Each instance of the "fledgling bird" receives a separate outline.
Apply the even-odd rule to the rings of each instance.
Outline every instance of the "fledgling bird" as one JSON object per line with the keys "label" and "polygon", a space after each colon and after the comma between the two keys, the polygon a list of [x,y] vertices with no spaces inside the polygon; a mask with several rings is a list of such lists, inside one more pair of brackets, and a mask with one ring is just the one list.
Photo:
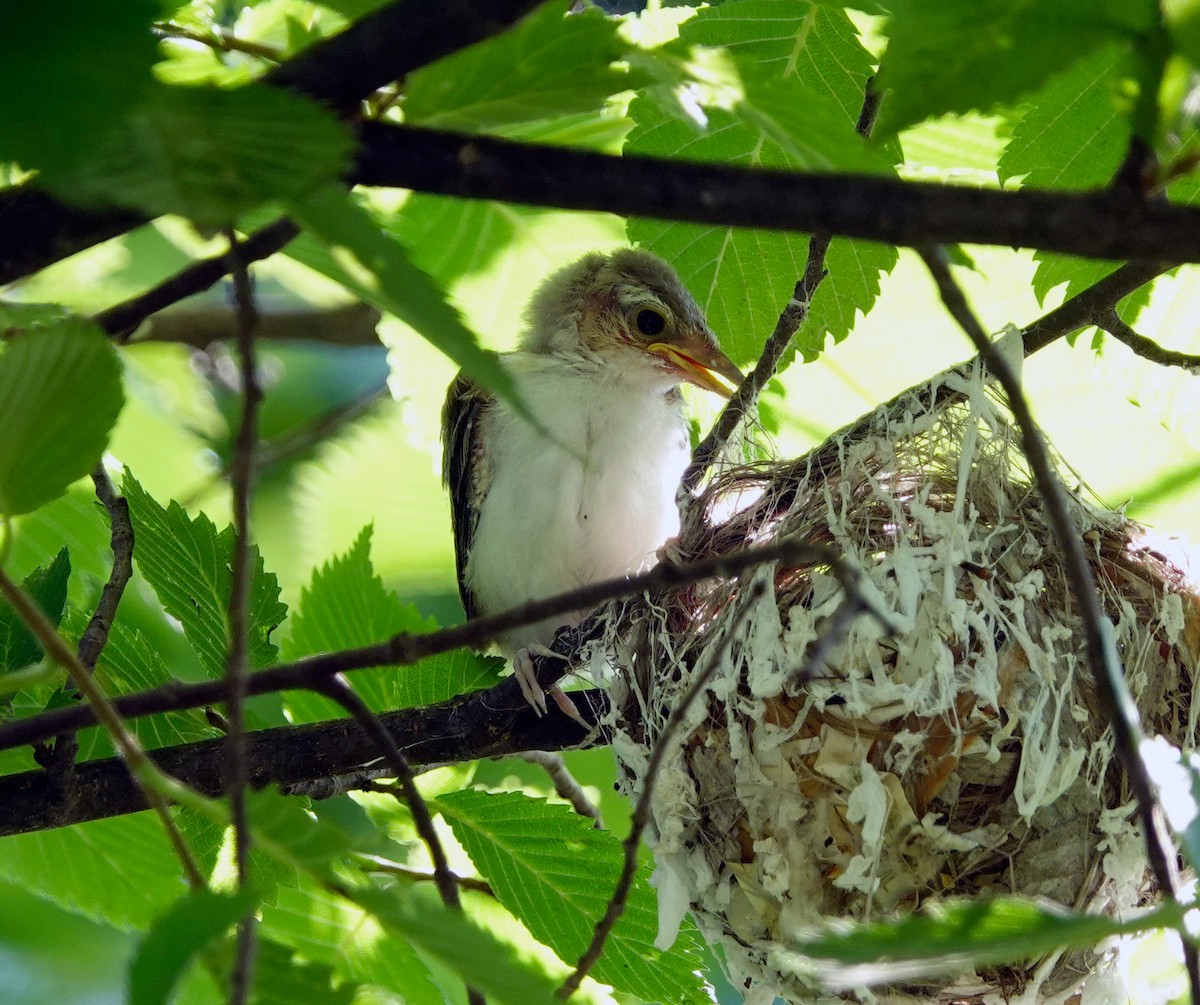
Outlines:
{"label": "fledgling bird", "polygon": [[[743,375],[721,350],[700,309],[671,267],[644,250],[623,249],[610,254],[591,254],[547,277],[530,301],[518,350],[501,357],[523,402],[550,437],[460,373],[450,386],[443,413],[443,478],[451,494],[459,590],[468,618],[490,614],[600,580],[638,573],[653,564],[657,550],[679,530],[675,493],[689,457],[689,436],[678,384],[684,380],[728,397],[732,393],[713,373],[737,384]],[[535,679],[530,654],[543,651],[559,627],[582,619],[586,610],[571,618],[553,619],[514,631],[502,643],[528,701],[544,713],[546,700]],[[573,705],[557,688],[551,692],[564,712],[580,718]]]}

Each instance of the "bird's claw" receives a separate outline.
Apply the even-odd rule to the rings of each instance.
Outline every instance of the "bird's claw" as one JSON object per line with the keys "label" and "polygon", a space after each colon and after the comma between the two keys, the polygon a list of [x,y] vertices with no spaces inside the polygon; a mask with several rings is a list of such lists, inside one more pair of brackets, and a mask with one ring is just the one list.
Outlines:
{"label": "bird's claw", "polygon": [[[514,675],[525,699],[539,717],[545,715],[548,709],[545,692],[537,680],[536,671],[533,661],[533,655],[562,658],[547,646],[533,645],[519,650],[514,658]],[[556,683],[550,688],[549,692],[556,705],[563,713],[590,732],[592,725],[585,720],[572,700]]]}

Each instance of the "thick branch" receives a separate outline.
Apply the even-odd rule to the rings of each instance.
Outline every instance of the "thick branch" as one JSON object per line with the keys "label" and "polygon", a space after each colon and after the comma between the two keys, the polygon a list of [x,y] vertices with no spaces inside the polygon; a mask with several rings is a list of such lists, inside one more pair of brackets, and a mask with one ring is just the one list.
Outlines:
{"label": "thick branch", "polygon": [[[512,678],[489,691],[462,696],[437,705],[382,714],[378,717],[414,767],[510,755],[531,749],[557,750],[606,741],[600,734],[585,738],[579,726],[564,716],[538,717],[525,701]],[[76,766],[74,797],[69,803],[43,770],[0,776],[0,836],[28,832],[130,813],[147,808],[143,796],[118,758],[81,763]],[[288,726],[252,732],[247,735],[246,765],[249,784],[256,789],[275,784],[288,788],[352,773],[378,759],[378,746],[352,718],[309,725]],[[149,756],[165,772],[204,795],[219,796],[223,790],[225,753],[223,737],[149,752]],[[600,690],[573,693],[576,704],[588,721],[597,722],[607,714],[607,698]],[[320,795],[312,786],[304,790]]]}
{"label": "thick branch", "polygon": [[378,123],[364,123],[357,178],[360,184],[407,188],[446,195],[715,224],[857,237],[911,247],[931,241],[1040,248],[1095,258],[1200,261],[1200,208],[1137,202],[1107,191],[1085,194],[1033,190],[1005,191],[876,177],[767,170],[630,155],[620,156]]}
{"label": "thick branch", "polygon": [[[660,565],[642,575],[603,581],[461,625],[421,635],[403,633],[379,644],[314,656],[250,674],[246,683],[248,696],[287,690],[319,689],[324,681],[338,673],[375,667],[412,664],[423,658],[466,646],[481,647],[511,629],[583,609],[591,609],[607,601],[645,591],[652,592],[713,577],[731,577],[764,562],[779,561],[788,565],[825,564],[853,591],[855,575],[828,549],[796,541],[781,541],[774,544],[684,565]],[[167,711],[200,708],[225,701],[224,681],[207,681],[193,684],[171,683],[154,689],[113,699],[114,708],[126,719]],[[89,706],[56,709],[0,725],[0,749],[26,745],[67,730],[83,728],[96,722]],[[538,681],[546,688],[566,672],[566,661],[542,659]],[[556,663],[555,676],[542,678],[547,663]]]}

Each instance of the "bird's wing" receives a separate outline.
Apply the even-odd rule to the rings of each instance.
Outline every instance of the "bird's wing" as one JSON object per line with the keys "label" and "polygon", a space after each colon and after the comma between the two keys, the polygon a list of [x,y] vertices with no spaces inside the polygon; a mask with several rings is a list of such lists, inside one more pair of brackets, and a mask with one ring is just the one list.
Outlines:
{"label": "bird's wing", "polygon": [[491,483],[491,470],[481,444],[480,427],[482,418],[495,402],[494,396],[460,373],[450,385],[442,414],[443,464],[443,481],[450,491],[458,584],[461,599],[468,618],[474,618],[479,612],[477,602],[467,583],[465,574],[468,557],[474,541],[481,505]]}

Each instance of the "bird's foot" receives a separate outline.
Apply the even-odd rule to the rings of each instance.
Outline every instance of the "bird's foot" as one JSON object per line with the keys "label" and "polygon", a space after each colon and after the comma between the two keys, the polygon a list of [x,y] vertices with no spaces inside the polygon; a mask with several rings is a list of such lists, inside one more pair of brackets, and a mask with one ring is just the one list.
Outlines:
{"label": "bird's foot", "polygon": [[[519,650],[513,659],[514,675],[525,699],[540,717],[547,712],[546,694],[537,679],[533,656],[551,656],[561,659],[561,655],[543,645],[534,644]],[[591,731],[592,725],[585,720],[569,696],[556,684],[549,689],[549,693],[560,710],[587,730]]]}

